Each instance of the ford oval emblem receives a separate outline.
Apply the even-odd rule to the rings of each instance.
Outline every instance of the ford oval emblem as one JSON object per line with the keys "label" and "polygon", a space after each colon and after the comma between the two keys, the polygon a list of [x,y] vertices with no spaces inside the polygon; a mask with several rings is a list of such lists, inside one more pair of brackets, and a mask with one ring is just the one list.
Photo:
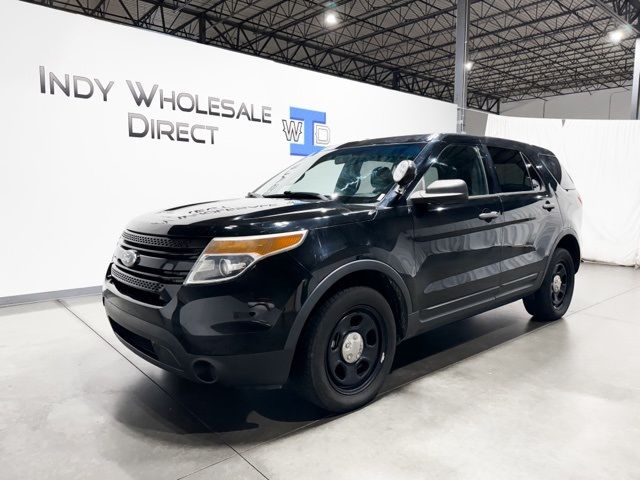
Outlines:
{"label": "ford oval emblem", "polygon": [[134,250],[122,250],[122,253],[120,259],[122,261],[123,265],[127,267],[131,267],[135,265],[139,258],[139,257],[138,253]]}

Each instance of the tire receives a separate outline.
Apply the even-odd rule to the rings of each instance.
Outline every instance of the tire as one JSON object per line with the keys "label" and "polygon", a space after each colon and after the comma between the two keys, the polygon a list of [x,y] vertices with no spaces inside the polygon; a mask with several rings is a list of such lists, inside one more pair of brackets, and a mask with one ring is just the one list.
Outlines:
{"label": "tire", "polygon": [[[574,289],[575,273],[575,268],[572,257],[566,249],[558,248],[553,254],[543,281],[541,286],[537,291],[523,299],[524,305],[528,313],[532,315],[536,321],[553,321],[562,317],[569,308]],[[554,278],[559,277],[561,282],[559,288],[556,280],[556,286],[554,289]]]}
{"label": "tire", "polygon": [[377,291],[369,287],[357,286],[340,291],[324,301],[313,313],[302,337],[296,366],[295,385],[302,396],[323,409],[338,413],[355,409],[371,401],[379,391],[392,365],[396,346],[396,331],[393,313],[385,298]]}

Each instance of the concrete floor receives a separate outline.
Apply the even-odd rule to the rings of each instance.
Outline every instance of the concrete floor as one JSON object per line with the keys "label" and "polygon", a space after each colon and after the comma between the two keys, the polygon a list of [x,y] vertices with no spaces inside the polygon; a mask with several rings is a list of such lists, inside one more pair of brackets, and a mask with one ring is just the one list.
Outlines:
{"label": "concrete floor", "polygon": [[515,479],[640,479],[640,271],[627,268],[584,264],[579,274],[572,308],[563,320],[550,324],[531,322],[520,302],[439,329],[401,345],[384,393],[373,404],[347,415],[329,417],[286,391],[228,390],[191,384],[145,363],[116,341],[108,325],[98,296],[0,308],[0,478],[211,479],[456,479],[460,478]]}

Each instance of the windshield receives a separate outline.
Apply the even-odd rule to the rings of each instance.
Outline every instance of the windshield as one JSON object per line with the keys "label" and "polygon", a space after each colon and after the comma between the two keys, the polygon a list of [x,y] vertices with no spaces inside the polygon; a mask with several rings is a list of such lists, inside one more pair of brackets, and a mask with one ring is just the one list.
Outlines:
{"label": "windshield", "polygon": [[424,147],[424,143],[384,145],[348,148],[327,152],[320,152],[300,160],[258,188],[253,194],[268,197],[300,197],[336,199],[347,202],[358,203],[376,202],[394,186],[393,174],[394,167],[403,160],[414,160]]}

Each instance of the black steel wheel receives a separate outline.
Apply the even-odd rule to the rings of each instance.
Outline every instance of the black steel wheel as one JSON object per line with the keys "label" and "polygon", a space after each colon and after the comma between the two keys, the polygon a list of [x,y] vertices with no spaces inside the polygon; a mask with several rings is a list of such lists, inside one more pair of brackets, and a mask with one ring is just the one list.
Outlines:
{"label": "black steel wheel", "polygon": [[541,286],[537,291],[523,299],[524,304],[526,309],[536,320],[545,321],[557,320],[563,316],[569,308],[573,294],[575,275],[575,269],[572,258],[568,251],[559,248],[553,254]]}
{"label": "black steel wheel", "polygon": [[550,286],[553,307],[557,309],[562,307],[563,302],[566,296],[567,289],[568,275],[567,270],[564,264],[561,262],[555,265],[552,277],[551,285]]}
{"label": "black steel wheel", "polygon": [[378,312],[365,305],[360,305],[349,311],[340,319],[334,328],[327,346],[326,355],[326,366],[329,379],[334,387],[339,391],[346,394],[351,394],[357,392],[366,387],[368,383],[382,366],[380,359],[386,348],[386,337],[383,333],[382,324]]}
{"label": "black steel wheel", "polygon": [[345,289],[325,300],[313,314],[304,332],[294,366],[294,379],[299,391],[312,402],[325,409],[336,412],[342,412],[354,409],[372,400],[380,389],[393,361],[396,335],[395,320],[390,306],[380,293],[372,288],[359,286]]}

